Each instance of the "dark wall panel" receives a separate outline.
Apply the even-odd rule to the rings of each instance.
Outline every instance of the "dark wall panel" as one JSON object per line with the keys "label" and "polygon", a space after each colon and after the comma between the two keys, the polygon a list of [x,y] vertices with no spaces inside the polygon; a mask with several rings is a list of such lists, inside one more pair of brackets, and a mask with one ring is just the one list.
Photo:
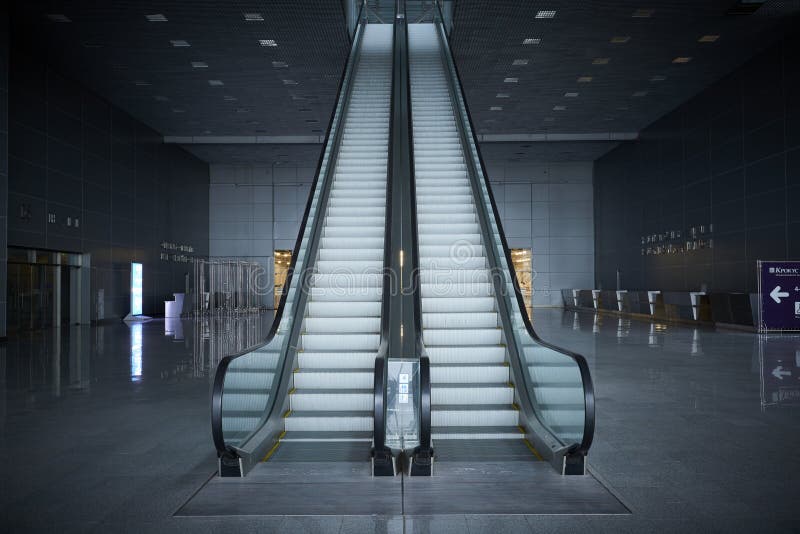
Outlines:
{"label": "dark wall panel", "polygon": [[8,212],[8,175],[9,171],[8,150],[8,113],[9,107],[8,103],[9,67],[9,30],[7,9],[1,9],[0,14],[0,338],[4,338],[6,334],[7,277],[7,234]]}
{"label": "dark wall panel", "polygon": [[[705,286],[710,291],[756,291],[756,260],[800,259],[800,135],[800,31],[765,51],[644,130],[637,141],[625,143],[595,162],[596,285],[605,289],[616,287],[617,270],[621,275],[623,289],[697,290]],[[668,242],[685,246],[691,228],[703,225],[712,231],[700,237],[711,240],[711,248],[670,254],[646,255],[642,236],[680,230],[683,239]]]}
{"label": "dark wall panel", "polygon": [[[103,291],[103,319],[122,317],[129,312],[130,263],[135,260],[145,264],[144,314],[163,314],[163,302],[172,292],[184,289],[184,273],[191,271],[191,264],[160,260],[162,241],[193,245],[197,256],[208,256],[209,176],[207,165],[178,147],[163,144],[160,135],[48,66],[23,46],[13,48],[8,86],[0,84],[0,98],[7,94],[10,101],[8,127],[10,131],[8,199],[3,205],[11,215],[8,222],[8,246],[90,253],[92,265],[91,303],[93,319],[99,318],[98,293]],[[5,158],[0,166],[0,189],[6,185]],[[2,225],[2,255],[6,253],[4,212],[0,213]],[[5,142],[5,121],[0,121],[0,141]],[[48,222],[48,214],[55,215],[55,222]],[[6,294],[3,277],[3,302]]]}

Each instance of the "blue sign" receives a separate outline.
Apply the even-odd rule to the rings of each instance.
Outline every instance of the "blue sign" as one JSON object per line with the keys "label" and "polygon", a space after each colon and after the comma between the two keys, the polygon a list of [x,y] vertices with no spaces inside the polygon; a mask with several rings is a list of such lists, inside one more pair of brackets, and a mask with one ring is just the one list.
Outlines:
{"label": "blue sign", "polygon": [[758,261],[759,277],[759,296],[760,302],[759,325],[759,331],[763,332],[772,331],[800,331],[800,261]]}
{"label": "blue sign", "polygon": [[142,315],[143,285],[143,267],[141,263],[131,263],[131,315]]}

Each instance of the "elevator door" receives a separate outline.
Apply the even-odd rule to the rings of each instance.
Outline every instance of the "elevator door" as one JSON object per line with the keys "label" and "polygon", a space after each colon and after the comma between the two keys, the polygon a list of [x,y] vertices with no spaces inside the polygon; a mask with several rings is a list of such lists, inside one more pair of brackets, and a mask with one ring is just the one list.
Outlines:
{"label": "elevator door", "polygon": [[8,270],[8,310],[7,323],[9,331],[19,331],[41,329],[70,324],[70,270],[80,268],[70,263],[68,254],[61,253],[13,249],[9,249]]}

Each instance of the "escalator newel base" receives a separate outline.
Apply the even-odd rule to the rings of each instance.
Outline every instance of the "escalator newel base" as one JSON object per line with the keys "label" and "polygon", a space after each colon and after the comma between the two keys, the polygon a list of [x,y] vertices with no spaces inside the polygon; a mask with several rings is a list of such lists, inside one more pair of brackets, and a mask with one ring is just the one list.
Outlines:
{"label": "escalator newel base", "polygon": [[434,450],[428,447],[416,447],[410,457],[409,476],[432,476],[432,469],[434,457]]}
{"label": "escalator newel base", "polygon": [[563,457],[563,475],[586,475],[586,456],[583,454],[568,454]]}
{"label": "escalator newel base", "polygon": [[219,477],[243,477],[243,471],[240,458],[227,452],[220,455],[218,459],[219,473]]}
{"label": "escalator newel base", "polygon": [[395,476],[396,472],[394,458],[391,451],[387,446],[381,449],[372,449],[372,466],[373,476]]}

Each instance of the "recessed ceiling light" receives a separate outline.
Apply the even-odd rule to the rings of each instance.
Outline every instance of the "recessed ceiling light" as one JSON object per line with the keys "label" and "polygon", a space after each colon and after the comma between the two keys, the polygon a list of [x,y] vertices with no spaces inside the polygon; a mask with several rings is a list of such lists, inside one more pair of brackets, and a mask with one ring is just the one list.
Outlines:
{"label": "recessed ceiling light", "polygon": [[491,106],[490,109],[490,111],[502,111],[503,109],[503,107],[501,106]]}
{"label": "recessed ceiling light", "polygon": [[235,96],[229,95],[225,95],[224,97],[223,95],[223,100],[229,102],[233,102],[238,100]]}
{"label": "recessed ceiling light", "polygon": [[566,106],[561,105],[557,105],[553,107],[554,112],[555,111],[563,111],[567,109]]}
{"label": "recessed ceiling light", "polygon": [[518,83],[519,79],[518,77],[508,77],[504,78],[504,83]]}
{"label": "recessed ceiling light", "polygon": [[610,42],[613,44],[622,44],[626,43],[630,41],[630,36],[615,36],[611,38]]}
{"label": "recessed ceiling light", "polygon": [[523,45],[537,45],[541,43],[541,39],[539,38],[525,38],[523,41]]}
{"label": "recessed ceiling light", "polygon": [[703,43],[712,43],[718,40],[720,36],[718,35],[704,35],[698,39],[698,42]]}
{"label": "recessed ceiling light", "polygon": [[592,62],[592,64],[597,65],[604,65],[609,63],[610,59],[611,58],[603,57],[601,58],[595,58]]}
{"label": "recessed ceiling light", "polygon": [[692,57],[677,57],[672,60],[672,63],[677,64],[684,64],[689,63],[692,59]]}
{"label": "recessed ceiling light", "polygon": [[137,86],[150,86],[151,84],[152,83],[142,80],[137,80],[133,83]]}
{"label": "recessed ceiling light", "polygon": [[189,42],[185,40],[171,40],[170,42],[173,47],[189,47],[191,46]]}
{"label": "recessed ceiling light", "polygon": [[260,13],[245,13],[243,14],[245,22],[246,21],[264,21],[263,15]]}
{"label": "recessed ceiling light", "polygon": [[158,101],[164,102],[169,100],[169,98],[165,96],[161,95],[155,95],[154,98],[157,102]]}
{"label": "recessed ceiling light", "polygon": [[515,59],[514,61],[513,59],[512,65],[517,66],[523,66],[528,64],[530,60],[526,59]]}
{"label": "recessed ceiling light", "polygon": [[46,18],[50,20],[52,22],[63,23],[67,23],[72,22],[71,19],[64,14],[46,14]]}
{"label": "recessed ceiling light", "polygon": [[648,91],[635,91],[632,96],[635,97],[643,97],[647,95],[648,93]]}
{"label": "recessed ceiling light", "polygon": [[277,42],[273,39],[259,39],[259,42],[260,46],[265,47],[277,47]]}
{"label": "recessed ceiling light", "polygon": [[496,96],[496,98],[510,98],[510,94],[508,93],[497,93]]}
{"label": "recessed ceiling light", "polygon": [[282,81],[284,85],[298,85],[298,82],[294,80],[288,79],[283,79]]}
{"label": "recessed ceiling light", "polygon": [[165,22],[169,20],[165,17],[165,15],[159,13],[157,14],[151,14],[145,15],[147,20],[151,22]]}
{"label": "recessed ceiling light", "polygon": [[649,18],[654,14],[655,10],[653,9],[636,9],[631,16],[634,18]]}
{"label": "recessed ceiling light", "polygon": [[663,75],[654,75],[649,78],[650,82],[658,82],[663,81],[667,79],[667,77]]}
{"label": "recessed ceiling light", "polygon": [[579,93],[577,92],[566,92],[564,95],[564,97],[573,98],[575,98],[579,96]]}
{"label": "recessed ceiling light", "polygon": [[577,80],[578,83],[588,83],[592,81],[594,77],[590,76],[580,76]]}
{"label": "recessed ceiling light", "polygon": [[280,61],[274,61],[273,60],[272,65],[274,68],[284,68],[288,67],[288,64],[286,62]]}
{"label": "recessed ceiling light", "polygon": [[555,10],[538,10],[535,16],[536,19],[540,19],[553,18],[557,15]]}
{"label": "recessed ceiling light", "polygon": [[185,111],[184,109],[180,108],[173,108],[172,111],[174,113],[184,113]]}
{"label": "recessed ceiling light", "polygon": [[220,87],[218,86],[223,86],[224,84],[225,83],[220,80],[219,80],[213,79],[215,80],[208,80],[208,84],[211,86]]}
{"label": "recessed ceiling light", "polygon": [[191,66],[194,68],[208,68],[208,64],[204,61],[191,61]]}

